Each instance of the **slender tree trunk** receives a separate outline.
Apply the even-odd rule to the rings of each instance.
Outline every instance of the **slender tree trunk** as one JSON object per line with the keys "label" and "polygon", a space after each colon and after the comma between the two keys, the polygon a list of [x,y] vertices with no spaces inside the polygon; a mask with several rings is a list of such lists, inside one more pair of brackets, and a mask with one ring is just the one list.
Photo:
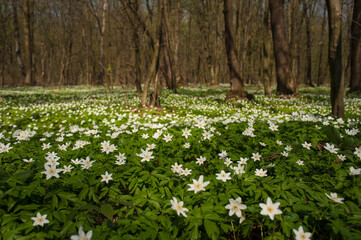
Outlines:
{"label": "slender tree trunk", "polygon": [[160,43],[162,34],[161,31],[162,21],[163,15],[162,17],[163,12],[162,5],[163,5],[161,1],[159,1],[158,4],[158,16],[157,31],[157,35],[156,33],[157,38],[154,42],[153,40],[155,46],[153,48],[153,52],[150,65],[149,66],[147,74],[145,81],[144,87],[141,99],[141,107],[146,107],[147,101],[147,95],[150,87],[150,83],[157,73],[159,66],[159,57]]}
{"label": "slender tree trunk", "polygon": [[319,45],[320,50],[318,59],[318,63],[317,80],[317,85],[319,86],[323,84],[323,80],[324,76],[322,66],[323,57],[324,39],[324,33],[326,22],[326,2],[325,5],[323,14],[321,35],[321,42]]}
{"label": "slender tree trunk", "polygon": [[[300,29],[299,31],[301,24],[299,22],[300,5],[299,0],[293,0],[292,7],[293,8],[288,10],[289,16],[288,15],[289,20],[289,43],[290,53],[289,51],[290,57],[290,67],[295,83],[295,85],[298,85],[299,77],[301,71],[300,70],[300,47],[299,49],[300,43],[299,45],[300,37]],[[289,0],[289,2],[288,6],[291,7],[291,1]]]}
{"label": "slender tree trunk", "polygon": [[350,92],[361,92],[361,1],[359,0],[354,0],[354,5],[352,21],[351,30],[351,73],[350,88]]}
{"label": "slender tree trunk", "polygon": [[21,53],[20,43],[19,28],[18,18],[17,11],[17,0],[12,0],[13,11],[14,25],[14,33],[15,47],[15,51],[18,64],[20,68],[22,77],[25,78],[26,74],[25,73],[25,68],[22,60]]}
{"label": "slender tree trunk", "polygon": [[107,0],[103,0],[102,15],[102,23],[100,27],[101,27],[100,38],[100,47],[99,45],[100,53],[100,69],[98,83],[99,85],[103,85],[104,83],[105,68],[106,68],[105,64],[104,47],[104,35],[106,24],[106,12]]}
{"label": "slender tree trunk", "polygon": [[227,56],[227,61],[230,72],[230,83],[231,87],[229,93],[227,94],[227,98],[233,98],[235,97],[252,99],[253,96],[247,93],[245,90],[243,82],[241,78],[239,67],[240,66],[236,51],[235,49],[233,33],[233,23],[232,4],[232,0],[224,0],[224,7],[223,14],[224,12],[225,30],[225,41]]}
{"label": "slender tree trunk", "polygon": [[[142,80],[141,63],[141,51],[140,53],[141,44],[139,36],[139,28],[134,24],[136,21],[136,15],[135,17],[133,13],[133,30],[132,28],[133,33],[133,40],[135,55],[135,81],[136,91],[137,93],[141,93],[142,91],[141,84]],[[138,0],[134,0],[131,4],[135,5],[134,6],[134,9],[138,14],[139,8]]]}
{"label": "slender tree trunk", "polygon": [[270,57],[269,57],[271,50],[271,39],[269,25],[269,0],[265,1],[264,13],[263,24],[264,22],[264,26],[263,53],[263,76],[264,94],[267,96],[271,95],[271,88],[270,67],[269,60],[270,62]]}
{"label": "slender tree trunk", "polygon": [[47,51],[45,50],[44,49],[44,43],[41,43],[41,85],[44,86],[46,85],[46,77],[45,60],[47,55]]}
{"label": "slender tree trunk", "polygon": [[290,68],[289,53],[289,47],[287,42],[285,30],[284,13],[283,9],[282,0],[270,0],[269,4],[270,4],[271,21],[273,41],[275,58],[276,62],[277,82],[277,94],[289,95],[297,93],[296,87],[294,81]]}
{"label": "slender tree trunk", "polygon": [[30,26],[30,9],[29,0],[24,0],[23,2],[24,26],[24,37],[25,57],[25,69],[26,77],[25,75],[24,85],[31,85],[33,77],[32,66],[33,65],[32,60],[32,55],[31,42],[30,37],[31,39]]}
{"label": "slender tree trunk", "polygon": [[161,38],[160,45],[160,66],[162,70],[163,75],[165,79],[166,83],[168,89],[175,90],[176,88],[176,84],[173,71],[171,59],[172,54],[170,51],[170,42],[171,44],[170,35],[170,26],[167,9],[167,4],[165,3],[162,9],[163,9],[162,20],[161,33],[160,40]]}
{"label": "slender tree trunk", "polygon": [[306,71],[306,85],[312,87],[314,87],[314,85],[312,81],[312,51],[311,32],[311,15],[312,11],[311,6],[310,7],[305,0],[303,1],[304,7],[304,14],[306,26],[306,56],[307,60]]}
{"label": "slender tree trunk", "polygon": [[31,85],[34,86],[35,86],[37,82],[36,83],[35,72],[36,74],[35,66],[36,68],[35,59],[36,55],[34,54],[35,46],[34,37],[35,19],[34,13],[35,11],[35,0],[30,0],[29,3],[29,14],[30,26],[29,24],[30,30],[30,44],[31,60],[32,62],[31,67],[32,65],[31,70],[32,74],[31,75]]}
{"label": "slender tree trunk", "polygon": [[331,94],[332,116],[337,117],[344,117],[344,79],[342,75],[342,16],[341,5],[340,0],[327,0],[327,4],[329,25],[329,66],[331,78]]}

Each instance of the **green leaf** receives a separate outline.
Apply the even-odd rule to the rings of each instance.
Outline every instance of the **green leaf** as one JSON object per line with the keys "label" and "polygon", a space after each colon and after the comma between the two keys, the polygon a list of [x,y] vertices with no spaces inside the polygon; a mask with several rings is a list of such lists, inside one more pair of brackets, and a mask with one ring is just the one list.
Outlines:
{"label": "green leaf", "polygon": [[109,219],[113,219],[114,211],[113,207],[111,206],[113,205],[107,204],[103,204],[101,207],[101,213]]}
{"label": "green leaf", "polygon": [[206,232],[211,239],[218,239],[220,234],[219,228],[215,222],[213,221],[208,220],[204,220],[204,225]]}
{"label": "green leaf", "polygon": [[332,143],[339,145],[341,143],[341,139],[339,130],[335,128],[332,126],[328,126],[326,129],[326,133],[328,140]]}
{"label": "green leaf", "polygon": [[63,226],[63,227],[60,233],[61,236],[67,233],[68,233],[69,228],[75,224],[71,221],[67,221]]}

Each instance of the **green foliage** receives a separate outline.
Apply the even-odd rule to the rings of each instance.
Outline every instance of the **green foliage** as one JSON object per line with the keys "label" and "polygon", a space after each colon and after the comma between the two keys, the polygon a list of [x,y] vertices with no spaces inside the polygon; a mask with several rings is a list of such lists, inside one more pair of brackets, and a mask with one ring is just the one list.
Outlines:
{"label": "green foliage", "polygon": [[[151,109],[138,113],[136,108],[139,104],[138,96],[128,95],[129,106],[125,106],[124,92],[116,88],[110,101],[104,89],[69,89],[58,92],[35,89],[33,93],[3,92],[4,102],[0,102],[0,143],[12,148],[0,151],[0,239],[69,239],[71,235],[76,235],[80,226],[86,231],[93,230],[93,239],[291,239],[295,237],[293,230],[301,226],[316,239],[357,239],[361,237],[361,175],[351,175],[350,168],[361,169],[361,159],[356,152],[361,143],[360,129],[361,101],[356,98],[347,99],[349,104],[345,114],[350,117],[342,120],[330,118],[328,102],[322,91],[310,93],[299,99],[281,99],[274,97],[257,96],[255,102],[239,101],[227,103],[223,100],[226,88],[201,90],[188,88],[179,90],[177,94],[165,90],[162,96],[162,111]],[[45,166],[52,152],[59,157],[57,169],[64,169],[71,164],[70,172],[60,172],[59,176],[46,179]],[[274,203],[279,201],[282,213],[271,220],[269,216],[261,215],[260,203],[266,203],[268,196]],[[239,196],[247,207],[242,213],[245,218],[242,223],[236,215],[230,216],[226,206]],[[204,191],[188,191],[194,179],[198,180],[201,175],[209,182]],[[48,225],[34,227],[32,218],[38,213],[47,214]],[[174,198],[183,203],[187,216],[177,214],[170,201]],[[176,163],[191,171],[189,175],[181,175],[173,170]],[[216,177],[223,170],[230,173],[231,180],[223,182]],[[141,152],[147,148],[152,152],[150,161],[142,161]],[[339,203],[326,196],[336,192],[339,198],[344,198],[343,203]],[[256,169],[267,170],[267,177],[255,176]],[[220,155],[223,150],[232,161],[227,165]],[[85,168],[84,161],[88,158],[93,162],[89,168]],[[203,165],[196,164],[201,155],[206,159]],[[251,159],[256,152],[262,156],[259,161]],[[237,174],[235,167],[244,166],[244,172]],[[115,149],[109,150],[102,146],[108,141],[108,146],[114,145]],[[236,162],[248,157],[246,164],[240,165]],[[191,135],[185,137],[184,129],[191,130]],[[112,175],[106,182],[104,176],[106,172]],[[161,136],[156,137],[156,132],[162,130]],[[272,124],[276,125],[276,130],[271,129]],[[115,163],[124,157],[124,162]],[[169,134],[171,140],[164,138]],[[154,149],[148,147],[154,143]]]}

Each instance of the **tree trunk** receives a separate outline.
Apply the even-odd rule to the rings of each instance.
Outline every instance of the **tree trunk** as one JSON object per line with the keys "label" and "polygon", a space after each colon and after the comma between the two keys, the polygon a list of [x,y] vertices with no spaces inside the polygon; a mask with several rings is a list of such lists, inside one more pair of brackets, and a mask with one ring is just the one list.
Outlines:
{"label": "tree trunk", "polygon": [[306,56],[307,60],[306,67],[306,85],[312,87],[314,87],[314,85],[312,81],[312,51],[311,32],[311,16],[312,10],[309,4],[304,0],[303,0],[304,8],[304,15],[306,26]]}
{"label": "tree trunk", "polygon": [[270,4],[271,21],[273,41],[275,58],[276,63],[277,83],[277,93],[284,95],[291,95],[297,93],[296,87],[294,81],[290,68],[289,53],[289,47],[287,42],[285,30],[284,13],[283,9],[282,0],[270,0],[269,4]]}
{"label": "tree trunk", "polygon": [[31,39],[30,26],[30,9],[29,0],[24,0],[23,2],[24,26],[24,37],[25,57],[25,71],[26,75],[25,76],[24,85],[28,86],[32,84],[33,75],[32,68],[33,70],[32,64],[33,66],[32,59],[32,55],[31,42],[30,37]]}
{"label": "tree trunk", "polygon": [[224,7],[223,14],[224,12],[225,30],[225,41],[227,56],[227,61],[230,72],[230,84],[231,86],[226,98],[243,98],[252,99],[253,97],[252,95],[248,94],[245,90],[241,77],[239,67],[239,61],[236,52],[234,43],[233,30],[233,23],[232,4],[232,0],[224,0]]}
{"label": "tree trunk", "polygon": [[264,18],[263,20],[264,26],[263,53],[263,76],[264,94],[267,96],[271,95],[271,86],[270,69],[269,71],[270,66],[269,62],[270,58],[269,55],[271,51],[271,47],[270,42],[271,44],[271,39],[269,25],[269,0],[266,0],[264,10]]}
{"label": "tree trunk", "polygon": [[354,5],[352,21],[351,30],[351,73],[350,88],[350,92],[361,92],[361,1],[359,0],[354,0]]}
{"label": "tree trunk", "polygon": [[100,69],[98,83],[99,85],[103,85],[104,84],[105,66],[104,46],[104,35],[106,24],[106,12],[107,0],[103,0],[102,15],[102,22],[101,26],[98,26],[101,28],[100,37],[100,48],[99,46],[100,52]]}
{"label": "tree trunk", "polygon": [[323,84],[324,75],[322,71],[323,70],[322,67],[323,54],[324,38],[324,33],[326,22],[326,15],[325,17],[326,11],[326,4],[325,4],[323,16],[322,22],[321,39],[320,47],[319,45],[320,50],[318,59],[319,63],[318,61],[317,81],[317,86],[319,86]]}
{"label": "tree trunk", "polygon": [[146,107],[147,100],[147,96],[149,89],[151,81],[156,75],[159,67],[159,55],[160,43],[162,34],[161,32],[163,8],[160,0],[158,3],[158,16],[157,31],[156,36],[157,34],[157,38],[154,42],[153,40],[155,46],[153,48],[153,52],[150,65],[149,66],[147,74],[141,99],[141,107]]}
{"label": "tree trunk", "polygon": [[344,80],[342,74],[342,18],[341,5],[340,0],[327,0],[327,4],[329,25],[329,66],[331,78],[331,94],[332,116],[337,117],[344,117],[344,100],[343,102],[344,94]]}
{"label": "tree trunk", "polygon": [[17,0],[13,0],[12,3],[14,14],[13,13],[14,27],[14,33],[15,47],[15,51],[18,64],[20,68],[22,77],[25,78],[26,74],[25,72],[25,68],[22,60],[21,53],[20,43],[19,28],[18,18],[17,11]]}

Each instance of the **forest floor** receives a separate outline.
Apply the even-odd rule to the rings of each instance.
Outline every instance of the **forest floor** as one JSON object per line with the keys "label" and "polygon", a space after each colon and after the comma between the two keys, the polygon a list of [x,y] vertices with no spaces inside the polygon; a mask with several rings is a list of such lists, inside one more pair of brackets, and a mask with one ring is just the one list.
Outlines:
{"label": "forest floor", "polygon": [[263,96],[263,88],[247,88],[255,97],[254,101],[225,101],[228,85],[214,87],[192,88],[179,88],[176,93],[163,89],[161,97],[161,109],[139,109],[140,97],[132,88],[127,91],[120,87],[109,90],[103,87],[70,86],[59,89],[46,89],[39,87],[0,88],[0,239],[67,239],[87,233],[94,239],[288,239],[299,237],[303,232],[310,233],[314,239],[361,239],[361,95],[348,95],[345,99],[345,119],[335,119],[330,116],[329,88],[300,88],[298,97]]}

